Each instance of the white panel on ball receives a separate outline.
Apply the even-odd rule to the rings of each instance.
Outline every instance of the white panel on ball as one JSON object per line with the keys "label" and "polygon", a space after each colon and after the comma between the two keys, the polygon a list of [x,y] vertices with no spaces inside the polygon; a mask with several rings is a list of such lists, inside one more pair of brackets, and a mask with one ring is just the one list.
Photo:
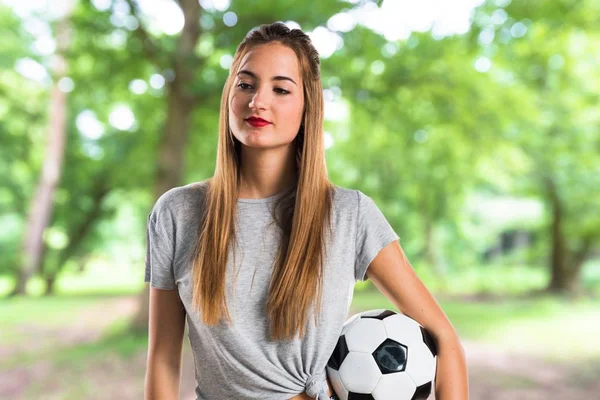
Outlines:
{"label": "white panel on ball", "polygon": [[390,399],[399,400],[411,400],[415,392],[417,387],[410,377],[405,372],[390,374],[383,375],[372,393],[375,400],[386,400]]}
{"label": "white panel on ball", "polygon": [[342,382],[344,386],[349,392],[366,393],[371,393],[377,384],[382,375],[372,355],[368,353],[350,352],[344,360],[340,368],[339,373]]}
{"label": "white panel on ball", "polygon": [[384,319],[383,323],[385,327],[387,337],[407,346],[410,346],[414,344],[423,343],[422,334],[418,323],[406,316],[401,314],[397,314]]}
{"label": "white panel on ball", "polygon": [[381,320],[372,318],[361,318],[352,324],[352,329],[346,332],[345,336],[349,351],[363,352],[371,354],[387,337],[385,328]]}
{"label": "white panel on ball", "polygon": [[340,336],[345,334],[353,325],[359,319],[360,315],[361,314],[357,313],[350,317],[344,324]]}
{"label": "white panel on ball", "polygon": [[327,372],[329,380],[333,389],[340,399],[341,400],[348,400],[348,392],[344,386],[338,371],[331,368],[327,368]]}
{"label": "white panel on ball", "polygon": [[436,363],[435,363],[434,358],[426,344],[423,342],[419,344],[414,344],[409,347],[408,354],[406,371],[418,387],[433,380],[435,376]]}

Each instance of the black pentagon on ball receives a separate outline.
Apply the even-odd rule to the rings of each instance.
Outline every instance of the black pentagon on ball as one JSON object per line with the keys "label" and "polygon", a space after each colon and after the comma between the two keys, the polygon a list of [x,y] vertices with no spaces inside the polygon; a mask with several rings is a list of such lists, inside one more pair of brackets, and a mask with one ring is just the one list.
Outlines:
{"label": "black pentagon on ball", "polygon": [[437,356],[437,349],[436,344],[433,338],[424,327],[420,327],[422,335],[423,340],[424,342],[430,350],[433,356]]}
{"label": "black pentagon on ball", "polygon": [[350,392],[349,391],[348,400],[374,400],[374,398],[371,394],[367,394]]}
{"label": "black pentagon on ball", "polygon": [[348,354],[349,352],[344,334],[338,338],[338,341],[330,358],[327,365],[334,370],[338,371],[342,363]]}
{"label": "black pentagon on ball", "polygon": [[406,367],[408,355],[408,349],[407,347],[391,339],[386,339],[372,354],[373,357],[382,374],[389,374],[404,371]]}
{"label": "black pentagon on ball", "polygon": [[370,316],[372,315],[361,315],[361,318],[372,318],[382,320],[392,315],[398,314],[396,312],[389,310],[385,310],[380,313],[376,315]]}
{"label": "black pentagon on ball", "polygon": [[424,400],[428,398],[431,393],[432,386],[431,382],[429,382],[425,384],[418,387],[417,388],[411,400]]}

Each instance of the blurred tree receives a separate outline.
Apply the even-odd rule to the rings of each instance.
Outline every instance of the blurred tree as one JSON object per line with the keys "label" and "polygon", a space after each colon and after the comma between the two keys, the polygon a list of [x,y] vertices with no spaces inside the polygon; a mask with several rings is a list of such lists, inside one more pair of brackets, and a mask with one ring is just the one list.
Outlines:
{"label": "blurred tree", "polygon": [[523,2],[513,2],[504,9],[489,1],[475,17],[479,42],[486,37],[494,40],[484,40],[486,49],[510,88],[529,103],[528,112],[523,118],[514,118],[512,127],[504,138],[525,153],[530,163],[526,175],[516,177],[516,187],[521,193],[537,195],[545,201],[548,213],[548,238],[550,246],[548,291],[576,293],[580,288],[581,268],[594,247],[600,243],[600,205],[595,199],[594,193],[600,185],[600,112],[597,106],[600,99],[600,63],[595,54],[600,54],[600,2],[542,1],[531,7]]}
{"label": "blurred tree", "polygon": [[[548,240],[553,247],[551,269],[556,282],[576,282],[583,261],[597,242],[599,214],[591,192],[598,187],[598,73],[597,3],[585,1],[574,7],[569,1],[543,1],[533,7],[524,2],[488,1],[473,15],[474,26],[467,34],[439,38],[430,32],[414,33],[406,40],[390,41],[360,25],[341,35],[344,45],[331,56],[322,58],[323,82],[328,94],[348,108],[348,122],[325,121],[334,141],[327,155],[331,180],[359,188],[374,196],[398,231],[409,254],[429,265],[439,277],[449,265],[460,265],[480,248],[480,241],[461,237],[461,222],[465,196],[476,189],[495,193],[512,192],[542,197],[548,206]],[[184,22],[180,33],[162,32],[156,19],[135,0],[116,0],[104,8],[88,0],[80,2],[70,18],[75,31],[65,55],[74,87],[69,94],[65,167],[53,200],[53,212],[45,234],[41,266],[47,293],[52,291],[59,273],[66,267],[83,261],[93,250],[105,254],[112,243],[131,239],[113,224],[124,203],[133,204],[139,220],[145,220],[146,206],[171,187],[212,175],[215,157],[220,96],[228,65],[238,43],[252,27],[286,16],[308,30],[323,24],[338,11],[361,5],[330,1],[304,5],[291,2],[234,1],[226,11],[200,7],[196,1],[173,2]],[[2,223],[19,227],[43,160],[41,147],[48,90],[15,72],[15,61],[27,57],[49,66],[45,58],[32,53],[32,41],[8,11],[0,14],[3,28],[8,28],[0,50],[0,164]],[[17,228],[2,234],[0,272],[14,271]],[[136,329],[145,331],[148,291],[141,293]],[[239,21],[230,27],[225,24],[226,12],[234,12]],[[133,123],[122,125],[123,116]]]}
{"label": "blurred tree", "polygon": [[33,40],[32,36],[23,29],[21,22],[8,7],[0,5],[0,25],[3,29],[2,42],[0,49],[0,211],[3,229],[0,235],[0,274],[15,274],[22,252],[23,237],[22,229],[18,229],[20,216],[25,215],[31,188],[35,186],[34,166],[24,161],[38,149],[30,138],[35,137],[41,139],[47,135],[46,124],[44,119],[47,107],[47,91],[23,76],[14,68],[17,59],[34,61],[35,56],[30,50]]}
{"label": "blurred tree", "polygon": [[41,266],[44,238],[44,233],[52,213],[52,208],[55,190],[60,181],[66,136],[67,106],[67,94],[61,87],[61,80],[67,75],[67,62],[64,56],[70,45],[71,39],[70,15],[74,5],[74,0],[70,0],[63,10],[64,13],[57,22],[56,35],[57,48],[51,68],[53,83],[50,101],[47,146],[44,152],[45,159],[35,193],[28,214],[21,257],[22,263],[19,268],[16,283],[11,295],[25,295],[27,281]]}
{"label": "blurred tree", "polygon": [[446,273],[447,255],[441,253],[444,247],[436,235],[436,227],[458,220],[465,195],[472,191],[478,179],[476,172],[479,162],[487,159],[501,138],[501,132],[510,128],[509,117],[521,114],[519,93],[505,91],[487,74],[476,71],[473,65],[479,53],[461,35],[435,39],[430,33],[414,33],[404,42],[388,43],[380,36],[366,29],[358,27],[347,35],[346,45],[337,53],[334,65],[343,64],[347,54],[361,54],[349,68],[337,70],[337,75],[343,84],[342,90],[349,101],[349,133],[341,135],[349,138],[336,143],[336,152],[346,159],[346,167],[356,172],[350,175],[352,184],[356,184],[381,200],[391,219],[399,228],[399,236],[407,236],[407,248],[418,258],[423,258],[439,277]]}

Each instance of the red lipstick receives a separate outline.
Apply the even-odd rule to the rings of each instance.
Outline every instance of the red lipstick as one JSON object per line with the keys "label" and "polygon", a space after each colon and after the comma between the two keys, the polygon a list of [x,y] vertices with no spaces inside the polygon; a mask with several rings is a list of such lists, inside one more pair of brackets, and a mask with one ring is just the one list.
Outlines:
{"label": "red lipstick", "polygon": [[256,127],[263,127],[271,124],[271,122],[265,120],[259,117],[250,117],[246,119],[246,122],[250,124],[251,126]]}

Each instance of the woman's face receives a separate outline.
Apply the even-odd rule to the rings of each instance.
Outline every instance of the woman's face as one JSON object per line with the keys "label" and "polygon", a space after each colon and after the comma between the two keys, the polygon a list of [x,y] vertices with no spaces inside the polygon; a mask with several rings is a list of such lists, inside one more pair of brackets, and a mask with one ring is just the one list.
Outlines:
{"label": "woman's face", "polygon": [[[302,120],[304,104],[303,84],[298,60],[294,51],[290,48],[278,43],[269,43],[253,47],[242,59],[229,98],[229,123],[233,134],[244,146],[260,148],[273,148],[289,145],[297,135]],[[261,118],[269,122],[263,126],[253,126],[248,120],[249,116]]]}

